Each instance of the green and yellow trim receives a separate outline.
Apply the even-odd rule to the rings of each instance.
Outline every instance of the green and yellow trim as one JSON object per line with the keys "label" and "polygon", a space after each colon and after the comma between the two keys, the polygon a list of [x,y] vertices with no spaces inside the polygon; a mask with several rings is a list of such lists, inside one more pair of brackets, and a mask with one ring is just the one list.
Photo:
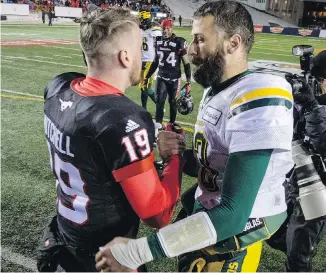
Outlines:
{"label": "green and yellow trim", "polygon": [[238,106],[246,103],[250,101],[255,100],[259,98],[264,98],[269,96],[276,97],[282,97],[287,99],[292,102],[293,102],[293,97],[291,93],[290,92],[280,88],[262,88],[260,89],[254,90],[244,94],[234,100],[231,104],[231,108],[234,108]]}
{"label": "green and yellow trim", "polygon": [[290,110],[292,108],[293,102],[284,98],[272,97],[270,98],[263,98],[251,101],[250,101],[239,106],[234,109],[229,113],[228,118],[230,118],[246,111],[251,110],[257,108],[268,106],[284,106],[288,109]]}

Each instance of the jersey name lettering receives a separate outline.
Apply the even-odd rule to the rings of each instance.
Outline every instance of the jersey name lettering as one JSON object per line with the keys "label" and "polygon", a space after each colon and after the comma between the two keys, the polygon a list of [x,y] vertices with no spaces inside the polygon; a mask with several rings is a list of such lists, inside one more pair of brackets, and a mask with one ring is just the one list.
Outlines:
{"label": "jersey name lettering", "polygon": [[70,147],[70,138],[69,136],[65,136],[54,124],[45,114],[44,117],[44,122],[45,134],[50,142],[54,145],[58,152],[65,154],[71,157],[74,157],[74,154],[71,152]]}

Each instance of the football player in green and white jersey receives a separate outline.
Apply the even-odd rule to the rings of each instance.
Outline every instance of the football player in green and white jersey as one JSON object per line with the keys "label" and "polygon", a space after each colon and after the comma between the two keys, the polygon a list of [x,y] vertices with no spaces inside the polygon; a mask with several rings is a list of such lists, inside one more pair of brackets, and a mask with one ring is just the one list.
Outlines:
{"label": "football player in green and white jersey", "polygon": [[141,101],[142,105],[146,110],[147,106],[147,101],[149,96],[155,104],[156,103],[154,90],[152,88],[154,77],[151,77],[145,86],[143,82],[145,76],[148,72],[155,57],[155,44],[157,39],[162,36],[162,31],[160,26],[155,26],[151,21],[151,13],[147,11],[141,11],[139,14],[140,22],[140,26],[142,34],[143,41],[142,48],[142,63],[141,80],[139,85],[141,90]]}

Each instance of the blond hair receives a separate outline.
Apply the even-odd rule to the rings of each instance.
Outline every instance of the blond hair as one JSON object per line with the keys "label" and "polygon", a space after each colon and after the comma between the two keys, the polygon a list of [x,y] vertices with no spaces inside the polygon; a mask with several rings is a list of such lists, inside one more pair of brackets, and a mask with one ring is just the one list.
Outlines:
{"label": "blond hair", "polygon": [[80,20],[80,44],[83,51],[88,58],[96,59],[104,55],[108,55],[114,48],[118,40],[120,35],[130,32],[132,28],[139,25],[138,19],[136,16],[132,15],[129,9],[115,9],[111,8],[107,9],[98,8],[85,12]]}

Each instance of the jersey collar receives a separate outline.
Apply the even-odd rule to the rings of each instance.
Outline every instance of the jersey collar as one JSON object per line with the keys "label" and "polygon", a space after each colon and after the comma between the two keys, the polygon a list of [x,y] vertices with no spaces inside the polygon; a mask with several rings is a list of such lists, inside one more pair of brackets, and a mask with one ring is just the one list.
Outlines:
{"label": "jersey collar", "polygon": [[213,89],[213,88],[209,91],[210,95],[215,95],[221,91],[227,88],[243,77],[247,75],[252,73],[251,71],[247,70],[243,72],[221,83]]}
{"label": "jersey collar", "polygon": [[72,81],[70,86],[75,92],[82,96],[94,96],[113,95],[122,95],[125,93],[124,92],[112,86],[107,83],[95,78],[89,76],[78,78]]}

